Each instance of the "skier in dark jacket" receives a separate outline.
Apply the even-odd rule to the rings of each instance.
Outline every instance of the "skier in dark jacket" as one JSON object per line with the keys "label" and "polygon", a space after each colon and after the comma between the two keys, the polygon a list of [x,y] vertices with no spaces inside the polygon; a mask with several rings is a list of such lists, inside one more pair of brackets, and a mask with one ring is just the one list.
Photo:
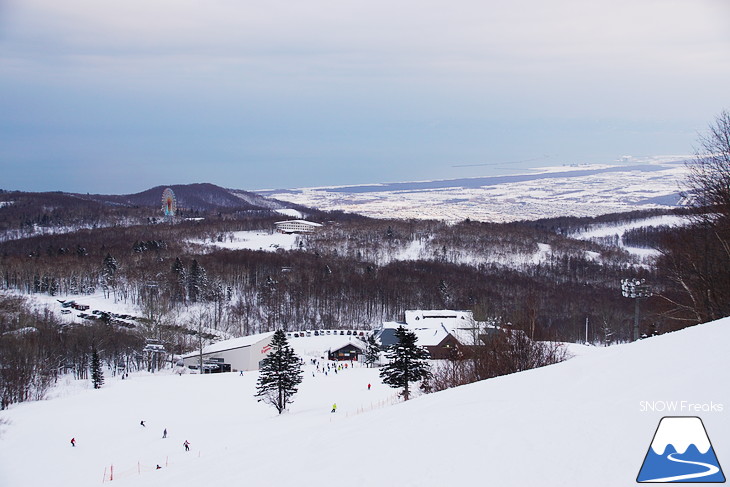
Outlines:
{"label": "skier in dark jacket", "polygon": [[76,442],[75,439],[76,438],[72,438],[70,442],[73,448],[74,447],[75,447]]}

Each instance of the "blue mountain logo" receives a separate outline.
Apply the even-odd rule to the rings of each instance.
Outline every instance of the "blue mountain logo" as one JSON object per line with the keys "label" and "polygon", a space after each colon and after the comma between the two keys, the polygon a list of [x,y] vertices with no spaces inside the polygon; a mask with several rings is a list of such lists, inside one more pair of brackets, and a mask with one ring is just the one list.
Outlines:
{"label": "blue mountain logo", "polygon": [[682,483],[686,482],[701,483],[724,483],[726,480],[706,431],[700,417],[664,417],[660,421],[637,478],[637,482],[652,483]]}

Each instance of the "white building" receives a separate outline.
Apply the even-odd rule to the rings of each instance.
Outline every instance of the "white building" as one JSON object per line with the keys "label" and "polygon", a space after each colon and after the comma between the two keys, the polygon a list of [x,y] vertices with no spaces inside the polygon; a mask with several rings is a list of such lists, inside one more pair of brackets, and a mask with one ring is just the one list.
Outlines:
{"label": "white building", "polygon": [[388,346],[396,344],[395,331],[400,325],[417,335],[419,345],[426,347],[434,357],[446,355],[449,350],[441,350],[452,348],[457,345],[466,346],[476,345],[482,343],[484,337],[496,331],[498,327],[492,323],[475,321],[471,310],[405,310],[405,322],[383,322],[379,328],[375,330],[376,337],[383,346]]}
{"label": "white building", "polygon": [[304,220],[288,220],[274,223],[278,232],[291,234],[292,233],[313,233],[323,226],[321,224]]}
{"label": "white building", "polygon": [[[204,368],[217,365],[222,371],[249,371],[259,369],[259,362],[267,356],[271,349],[271,340],[274,332],[265,333],[227,340],[213,344],[203,348],[203,358]],[[200,352],[195,351],[182,357],[185,367],[199,368]]]}

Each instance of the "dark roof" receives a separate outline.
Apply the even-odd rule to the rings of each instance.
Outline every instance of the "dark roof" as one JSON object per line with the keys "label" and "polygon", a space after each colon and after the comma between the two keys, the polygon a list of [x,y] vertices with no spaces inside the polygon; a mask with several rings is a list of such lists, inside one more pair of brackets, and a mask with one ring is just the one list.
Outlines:
{"label": "dark roof", "polygon": [[398,340],[395,335],[396,329],[394,328],[384,328],[376,335],[376,339],[380,342],[381,346],[386,347],[397,344]]}

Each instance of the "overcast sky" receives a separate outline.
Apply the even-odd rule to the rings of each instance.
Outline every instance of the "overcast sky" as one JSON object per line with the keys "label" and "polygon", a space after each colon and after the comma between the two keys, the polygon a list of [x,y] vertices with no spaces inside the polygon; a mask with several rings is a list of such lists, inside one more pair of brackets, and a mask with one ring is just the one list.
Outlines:
{"label": "overcast sky", "polygon": [[54,190],[99,193],[131,193],[162,184],[208,182],[242,190],[477,176],[520,171],[532,166],[614,161],[622,155],[690,154],[698,136],[721,110],[730,108],[730,4],[725,0],[297,0],[0,0],[0,188],[37,191]]}

